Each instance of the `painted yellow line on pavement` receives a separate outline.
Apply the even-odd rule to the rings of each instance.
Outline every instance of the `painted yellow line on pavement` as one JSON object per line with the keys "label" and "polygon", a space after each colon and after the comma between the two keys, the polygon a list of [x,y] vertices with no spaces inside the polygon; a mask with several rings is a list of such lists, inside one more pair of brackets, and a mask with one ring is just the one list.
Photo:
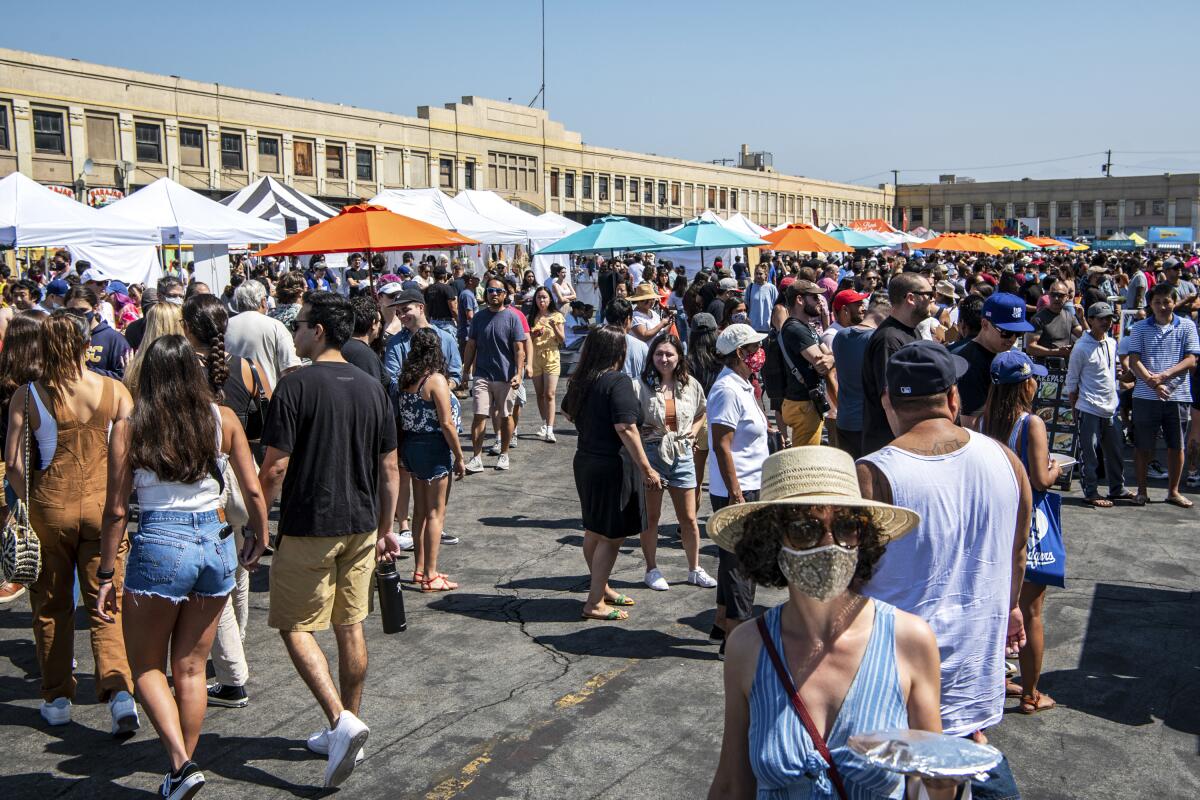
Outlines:
{"label": "painted yellow line on pavement", "polygon": [[559,710],[574,707],[586,701],[599,689],[632,666],[632,662],[623,666],[610,671],[598,674],[589,679],[579,691],[567,694],[557,700],[554,705]]}
{"label": "painted yellow line on pavement", "polygon": [[490,748],[485,749],[483,754],[475,758],[461,769],[459,776],[448,779],[439,784],[426,795],[426,800],[449,800],[459,794],[471,785],[477,776],[480,769],[491,761]]}

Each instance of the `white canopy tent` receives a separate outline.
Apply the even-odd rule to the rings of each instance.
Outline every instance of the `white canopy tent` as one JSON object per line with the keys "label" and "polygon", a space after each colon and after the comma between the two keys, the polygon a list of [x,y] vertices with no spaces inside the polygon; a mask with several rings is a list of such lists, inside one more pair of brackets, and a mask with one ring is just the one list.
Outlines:
{"label": "white canopy tent", "polygon": [[746,235],[761,238],[766,234],[771,232],[771,230],[754,222],[745,216],[740,212],[736,212],[722,223],[727,228]]}
{"label": "white canopy tent", "polygon": [[466,205],[456,203],[446,194],[435,188],[421,189],[390,189],[382,191],[369,201],[372,205],[380,205],[396,213],[463,234],[484,244],[522,244],[528,241],[527,233],[520,228],[482,215]]}
{"label": "white canopy tent", "polygon": [[162,276],[163,272],[156,245],[91,245],[78,244],[67,246],[73,261],[87,260],[101,276],[110,279],[119,280],[127,284],[154,285]]}
{"label": "white canopy tent", "polygon": [[[690,281],[703,268],[702,258],[710,267],[717,258],[721,259],[724,267],[731,269],[735,255],[741,252],[744,248],[707,248],[702,251],[698,249],[690,250],[671,250],[658,254],[659,260],[670,260],[675,266],[683,265]],[[693,219],[713,222],[725,228],[730,228],[727,221],[711,210],[706,210]],[[670,234],[683,228],[684,223],[667,229],[663,232]],[[730,229],[740,233],[743,232],[735,228]],[[760,236],[756,233],[749,235]]]}
{"label": "white canopy tent", "polygon": [[[494,192],[483,190],[465,190],[458,193],[452,201],[486,217],[522,230],[527,234],[532,253],[557,241],[570,233],[564,225],[549,219],[544,219],[521,209],[507,201]],[[532,260],[532,267],[539,283],[545,283],[550,276],[550,268],[556,261],[556,256],[534,256]]]}
{"label": "white canopy tent", "polygon": [[159,241],[154,227],[139,220],[105,217],[103,213],[47,188],[21,173],[15,172],[0,181],[0,244],[16,247],[30,247],[84,245],[92,247],[110,245],[133,246],[152,246]]}
{"label": "white canopy tent", "polygon": [[218,292],[229,283],[228,245],[232,244],[273,243],[285,237],[284,225],[261,219],[225,206],[165,177],[104,208],[97,213],[118,218],[136,220],[153,225],[159,230],[162,244],[171,245],[188,244],[194,246],[194,268],[196,277]]}
{"label": "white canopy tent", "polygon": [[583,229],[584,225],[552,211],[548,211],[538,215],[538,218],[560,227],[564,231],[558,238],[565,236]]}

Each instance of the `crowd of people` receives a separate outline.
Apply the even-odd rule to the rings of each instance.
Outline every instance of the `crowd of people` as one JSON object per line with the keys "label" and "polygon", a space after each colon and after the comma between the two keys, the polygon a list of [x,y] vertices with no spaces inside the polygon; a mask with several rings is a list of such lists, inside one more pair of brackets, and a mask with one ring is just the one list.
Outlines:
{"label": "crowd of people", "polygon": [[[629,621],[635,600],[608,585],[624,541],[637,535],[649,589],[715,588],[713,642],[726,662],[726,726],[712,798],[770,790],[799,796],[898,797],[917,788],[865,764],[845,744],[851,734],[878,728],[919,728],[983,742],[1011,696],[1030,715],[1055,707],[1040,687],[1046,583],[1025,564],[1036,504],[1064,477],[1060,449],[1036,405],[1041,377],[1060,372],[1075,418],[1084,502],[1098,509],[1149,502],[1148,479],[1167,480],[1166,502],[1190,509],[1200,443],[1194,256],[1154,254],[878,255],[823,260],[772,253],[695,273],[650,254],[581,259],[571,267],[595,274],[599,308],[576,296],[568,268],[557,264],[543,283],[523,264],[494,261],[482,272],[448,257],[403,255],[399,268],[354,253],[339,275],[318,256],[299,262],[240,259],[220,294],[175,266],[153,286],[127,286],[62,253],[4,284],[0,321],[0,396],[7,506],[26,501],[42,550],[41,574],[32,586],[0,585],[0,603],[30,595],[46,724],[69,724],[76,685],[72,664],[75,585],[88,616],[100,700],[109,704],[114,736],[128,736],[149,716],[171,763],[160,790],[166,798],[192,797],[205,780],[193,757],[207,706],[246,707],[249,574],[270,554],[269,618],[327,720],[306,745],[328,759],[323,784],[338,787],[361,761],[370,729],[359,715],[368,659],[363,630],[375,565],[413,552],[412,586],[425,594],[460,588],[438,565],[441,548],[461,541],[445,525],[453,482],[487,469],[508,470],[531,387],[539,442],[554,444],[564,416],[578,433],[573,461],[590,583],[583,620]],[[657,560],[663,503],[669,496],[688,568],[686,578],[666,575]],[[972,785],[976,798],[1020,796],[1006,761]],[[788,602],[756,618],[758,584],[788,589]],[[709,517],[703,528],[720,547],[713,578],[700,556],[707,480]],[[338,651],[337,683],[315,634],[332,627]],[[1136,490],[1126,487],[1123,450],[1134,447]],[[952,797],[954,786],[924,780],[929,796]],[[266,514],[278,499],[278,532],[270,535]],[[204,678],[211,657],[217,683]]]}

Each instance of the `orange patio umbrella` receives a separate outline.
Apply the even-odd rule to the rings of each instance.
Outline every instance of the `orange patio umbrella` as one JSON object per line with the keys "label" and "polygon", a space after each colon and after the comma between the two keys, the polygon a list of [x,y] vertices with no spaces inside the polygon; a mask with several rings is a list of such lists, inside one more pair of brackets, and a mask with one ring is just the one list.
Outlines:
{"label": "orange patio umbrella", "polygon": [[801,223],[792,223],[781,229],[761,236],[768,244],[760,245],[760,249],[783,251],[812,252],[853,252],[854,248],[847,245],[807,224]]}
{"label": "orange patio umbrella", "polygon": [[1047,237],[1036,236],[1025,237],[1024,241],[1044,249],[1068,249],[1066,245],[1058,240]]}
{"label": "orange patio umbrella", "polygon": [[921,243],[915,243],[910,246],[915,249],[982,253],[992,255],[1000,255],[1001,251],[989,243],[980,235],[945,233]]}
{"label": "orange patio umbrella", "polygon": [[443,249],[478,244],[475,240],[430,224],[392,212],[381,206],[364,204],[346,206],[338,215],[297,233],[258,252],[259,256],[294,256],[342,252]]}

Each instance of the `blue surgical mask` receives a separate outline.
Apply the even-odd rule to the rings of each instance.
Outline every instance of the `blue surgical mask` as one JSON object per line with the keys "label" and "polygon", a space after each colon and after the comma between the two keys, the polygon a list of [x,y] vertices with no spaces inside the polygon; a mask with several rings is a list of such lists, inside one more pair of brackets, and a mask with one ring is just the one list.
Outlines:
{"label": "blue surgical mask", "polygon": [[748,314],[744,312],[739,312],[732,315],[730,319],[732,323],[748,323]]}

